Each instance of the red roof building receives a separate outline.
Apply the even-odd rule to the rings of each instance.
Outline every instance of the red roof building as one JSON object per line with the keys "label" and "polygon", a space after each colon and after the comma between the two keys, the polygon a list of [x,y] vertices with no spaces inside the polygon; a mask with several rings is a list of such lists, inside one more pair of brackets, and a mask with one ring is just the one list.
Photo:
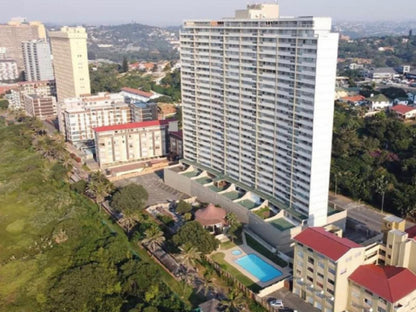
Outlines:
{"label": "red roof building", "polygon": [[137,89],[125,87],[120,90],[122,91],[136,95],[143,97],[148,98],[150,99],[153,95],[153,93],[149,92],[147,92]]}
{"label": "red roof building", "polygon": [[409,270],[405,268],[389,266],[379,266],[372,264],[367,265],[363,265],[359,267],[350,275],[349,280],[353,282],[391,303],[395,303],[416,290],[416,275]]}
{"label": "red roof building", "polygon": [[343,97],[340,99],[346,102],[352,102],[354,103],[359,102],[365,100],[365,97],[361,95],[357,95],[353,96],[349,96]]}
{"label": "red roof building", "polygon": [[414,109],[416,108],[408,106],[399,104],[399,105],[394,106],[390,109],[393,111],[400,114],[405,114],[411,112],[412,110],[416,110]]}
{"label": "red roof building", "polygon": [[143,128],[155,126],[159,126],[168,124],[168,123],[173,120],[151,120],[153,121],[148,121],[140,122],[130,123],[115,125],[97,127],[93,129],[95,132],[101,132],[119,130],[132,129],[139,128]]}
{"label": "red roof building", "polygon": [[309,247],[315,251],[335,261],[339,259],[352,248],[358,248],[362,247],[362,246],[348,239],[339,237],[332,233],[327,231],[321,227],[309,227],[296,236],[295,235],[294,240],[300,243]]}

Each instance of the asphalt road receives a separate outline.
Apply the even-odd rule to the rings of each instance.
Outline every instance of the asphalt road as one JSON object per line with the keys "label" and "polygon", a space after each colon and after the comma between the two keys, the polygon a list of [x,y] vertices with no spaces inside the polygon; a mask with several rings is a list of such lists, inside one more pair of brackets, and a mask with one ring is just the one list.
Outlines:
{"label": "asphalt road", "polygon": [[[321,311],[316,308],[314,308],[311,304],[307,303],[299,297],[296,295],[292,293],[287,289],[283,288],[276,291],[269,296],[269,298],[281,299],[282,300],[285,307],[294,311],[301,312],[317,312]],[[280,309],[275,308],[275,312],[285,311],[284,309],[278,310]]]}
{"label": "asphalt road", "polygon": [[130,183],[134,183],[142,185],[148,191],[149,197],[147,205],[151,205],[159,203],[166,203],[167,200],[178,200],[188,198],[189,196],[178,191],[172,188],[165,184],[160,176],[156,173],[151,173],[149,174],[143,175],[130,178],[124,179],[114,182],[115,186],[124,186]]}

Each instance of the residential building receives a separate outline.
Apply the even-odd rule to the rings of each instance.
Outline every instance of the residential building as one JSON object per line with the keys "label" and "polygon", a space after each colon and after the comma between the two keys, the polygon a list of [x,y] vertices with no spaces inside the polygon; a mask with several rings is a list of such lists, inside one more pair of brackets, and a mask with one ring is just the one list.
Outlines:
{"label": "residential building", "polygon": [[121,94],[124,96],[126,103],[134,102],[136,101],[143,102],[147,102],[152,99],[159,97],[159,96],[151,92],[147,92],[137,89],[125,87],[121,89]]}
{"label": "residential building", "polygon": [[416,118],[416,108],[404,105],[399,104],[392,107],[390,109],[397,117],[404,120],[408,119],[412,119]]}
{"label": "residential building", "polygon": [[41,96],[34,94],[29,95],[24,95],[24,106],[26,113],[31,116],[36,117],[40,119],[52,119],[56,118],[57,113],[56,106],[56,98],[53,96]]}
{"label": "residential building", "polygon": [[293,275],[293,293],[299,296],[304,300],[320,310],[325,312],[342,311],[346,309],[348,302],[348,296],[345,295],[348,288],[348,276],[365,261],[365,248],[360,245],[345,238],[340,237],[333,233],[327,231],[323,228],[316,228],[312,227],[303,231],[295,237]]}
{"label": "residential building", "polygon": [[131,113],[129,105],[125,103],[123,97],[119,94],[98,93],[98,95],[90,96],[82,96],[75,98],[70,98],[64,99],[63,103],[60,102],[57,109],[59,126],[60,131],[65,134],[66,140],[72,142],[76,142],[94,140],[95,137],[93,128],[107,126],[123,124],[131,122]]}
{"label": "residential building", "polygon": [[91,94],[88,62],[87,41],[87,33],[84,27],[69,27],[65,26],[59,31],[54,31],[49,33],[52,49],[54,70],[57,88],[58,101],[62,101],[66,98],[71,98],[78,97],[82,95],[86,95]]}
{"label": "residential building", "polygon": [[169,149],[170,157],[173,159],[177,158],[180,159],[183,157],[183,134],[182,130],[178,131],[175,131],[169,132]]}
{"label": "residential building", "polygon": [[131,109],[132,121],[135,122],[140,122],[144,121],[157,120],[158,118],[158,108],[157,103],[150,103],[142,102],[134,101],[136,102],[131,102],[129,105]]}
{"label": "residential building", "polygon": [[21,45],[21,42],[26,41],[40,39],[46,39],[46,32],[45,28],[43,24],[39,22],[27,22],[24,20],[16,20],[12,20],[6,24],[0,25],[0,50],[2,47],[5,52],[5,57],[16,61],[17,66],[19,73],[24,70],[24,62]]}
{"label": "residential building", "polygon": [[356,95],[352,96],[346,96],[341,98],[340,101],[347,103],[354,106],[358,106],[363,104],[366,103],[365,98],[364,96],[360,95]]}
{"label": "residential building", "polygon": [[331,19],[310,17],[280,17],[278,4],[247,5],[247,10],[237,10],[235,17],[218,20],[197,20],[185,21],[181,35],[181,61],[184,147],[184,160],[197,167],[202,166],[230,180],[238,182],[240,186],[260,196],[270,195],[269,206],[306,216],[310,225],[326,224],[327,216],[330,160],[331,150],[338,35],[331,32]]}
{"label": "residential building", "polygon": [[168,129],[173,127],[173,130],[177,130],[177,121],[167,120],[153,120],[147,121],[107,126],[94,128],[95,137],[96,157],[100,167],[104,167],[123,163],[150,159],[167,155]]}
{"label": "residential building", "polygon": [[390,80],[399,76],[395,70],[393,69],[395,68],[386,67],[382,67],[384,68],[376,68],[372,71],[370,73],[370,77],[375,81],[380,81],[386,79],[386,80]]}
{"label": "residential building", "polygon": [[8,59],[0,59],[0,81],[12,81],[17,80],[19,76],[18,69],[16,61]]}
{"label": "residential building", "polygon": [[10,107],[12,109],[24,109],[24,97],[27,95],[47,96],[56,96],[56,89],[55,80],[45,81],[23,82],[19,82],[16,88],[13,88],[9,97]]}
{"label": "residential building", "polygon": [[371,264],[361,266],[354,271],[349,278],[350,283],[348,295],[349,299],[348,311],[355,312],[367,311],[388,312],[412,312],[416,311],[416,275],[406,268],[390,266],[379,266]]}
{"label": "residential building", "polygon": [[372,95],[368,98],[365,100],[369,103],[369,107],[371,111],[385,109],[391,107],[392,107],[393,104],[391,100],[382,94],[377,94],[379,95]]}
{"label": "residential building", "polygon": [[26,41],[22,42],[22,48],[24,60],[25,70],[25,80],[30,81],[37,81],[54,80],[54,77],[52,63],[52,58],[49,43],[45,40],[33,40],[31,41]]}
{"label": "residential building", "polygon": [[386,244],[386,253],[385,262],[387,265],[391,265],[408,268],[410,270],[416,275],[416,225],[406,230],[395,229],[388,232]]}

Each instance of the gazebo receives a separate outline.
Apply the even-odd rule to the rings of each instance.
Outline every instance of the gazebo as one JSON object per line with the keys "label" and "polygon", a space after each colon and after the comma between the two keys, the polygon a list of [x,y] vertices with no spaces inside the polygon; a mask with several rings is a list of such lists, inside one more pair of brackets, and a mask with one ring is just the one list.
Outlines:
{"label": "gazebo", "polygon": [[226,212],[223,208],[217,207],[212,204],[210,204],[205,208],[200,209],[195,212],[195,220],[199,222],[203,227],[209,230],[214,233],[218,230],[222,230],[226,222],[225,218],[226,216]]}

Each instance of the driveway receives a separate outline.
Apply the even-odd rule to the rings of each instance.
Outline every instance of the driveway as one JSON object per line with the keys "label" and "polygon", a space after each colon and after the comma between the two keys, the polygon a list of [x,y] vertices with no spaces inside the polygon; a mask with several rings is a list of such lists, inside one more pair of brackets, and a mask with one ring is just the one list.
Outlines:
{"label": "driveway", "polygon": [[[295,310],[298,312],[320,312],[320,310],[307,303],[297,296],[292,293],[287,289],[283,288],[276,291],[269,296],[269,298],[273,298],[280,299],[282,300],[285,307],[290,309]],[[275,308],[276,312],[280,311],[279,309]],[[282,312],[285,309],[281,309]]]}
{"label": "driveway", "polygon": [[165,184],[160,176],[160,172],[157,172],[144,175],[124,179],[113,182],[117,186],[124,186],[131,183],[141,184],[147,191],[149,195],[149,198],[146,205],[153,205],[159,203],[165,203],[169,200],[178,200],[188,198],[189,196],[178,191],[172,188]]}

